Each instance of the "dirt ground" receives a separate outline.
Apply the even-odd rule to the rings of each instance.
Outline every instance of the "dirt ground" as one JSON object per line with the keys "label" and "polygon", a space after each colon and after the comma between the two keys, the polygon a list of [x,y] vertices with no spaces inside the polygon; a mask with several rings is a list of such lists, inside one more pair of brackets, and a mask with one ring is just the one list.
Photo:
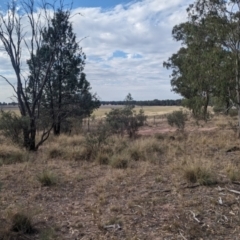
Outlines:
{"label": "dirt ground", "polygon": [[[12,165],[4,165],[0,167],[0,234],[0,239],[53,239],[66,240],[125,239],[158,240],[223,239],[227,240],[240,239],[240,181],[231,182],[224,171],[223,164],[232,163],[239,167],[240,150],[226,152],[230,147],[239,146],[239,140],[225,138],[225,143],[217,143],[217,139],[227,136],[229,130],[217,131],[217,127],[210,123],[206,126],[188,126],[184,155],[179,144],[184,141],[174,128],[169,128],[164,121],[141,129],[139,133],[144,137],[156,134],[163,134],[162,139],[159,139],[159,144],[166,147],[166,154],[163,154],[157,163],[153,163],[146,161],[136,161],[128,169],[115,169],[107,165],[100,165],[95,162],[73,161],[58,159],[51,160],[44,158],[44,146],[38,152],[31,155],[29,161]],[[186,158],[196,157],[220,161],[213,167],[217,176],[218,182],[210,186],[205,186],[198,183],[190,183],[183,177],[178,164]],[[36,231],[32,235],[27,234],[15,233],[5,238],[1,238],[1,233],[10,227],[9,216],[19,209],[25,209],[32,217]],[[42,187],[35,177],[46,168],[55,173],[58,179],[57,185],[48,187]],[[201,139],[204,149],[193,143],[190,137],[194,134],[197,139]],[[176,155],[171,159],[167,153],[176,149]]]}

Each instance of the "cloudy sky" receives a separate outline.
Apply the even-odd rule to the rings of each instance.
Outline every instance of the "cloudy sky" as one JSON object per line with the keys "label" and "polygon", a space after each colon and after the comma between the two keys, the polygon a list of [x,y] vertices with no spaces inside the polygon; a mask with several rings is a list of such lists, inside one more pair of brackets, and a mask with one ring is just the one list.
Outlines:
{"label": "cloudy sky", "polygon": [[[86,37],[80,44],[87,57],[85,72],[92,87],[92,91],[97,93],[101,100],[123,100],[130,91],[134,99],[139,100],[164,99],[176,99],[181,97],[171,92],[170,80],[169,76],[171,72],[166,70],[162,67],[162,63],[175,52],[179,49],[179,44],[173,41],[171,34],[172,26],[187,20],[186,8],[194,0],[100,0],[75,0],[73,6],[73,16],[71,20],[73,24],[74,30],[79,40]],[[10,64],[7,64],[7,55],[0,52],[0,73],[6,76],[10,79],[15,79]],[[13,93],[12,89],[0,78],[0,101],[11,101],[11,97]]]}

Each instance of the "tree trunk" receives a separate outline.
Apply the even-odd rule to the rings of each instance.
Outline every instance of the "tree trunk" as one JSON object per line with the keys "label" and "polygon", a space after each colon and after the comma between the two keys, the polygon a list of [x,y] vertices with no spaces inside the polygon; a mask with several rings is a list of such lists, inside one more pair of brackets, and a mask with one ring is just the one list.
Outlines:
{"label": "tree trunk", "polygon": [[53,127],[54,135],[58,136],[59,134],[60,136],[61,129],[61,125],[59,121],[58,122],[54,124],[54,129]]}
{"label": "tree trunk", "polygon": [[236,63],[236,67],[235,65],[236,69],[236,93],[237,101],[238,117],[238,126],[237,137],[240,138],[240,88],[239,83],[240,85],[239,80],[239,59],[238,59],[239,57],[237,52]]}
{"label": "tree trunk", "polygon": [[203,108],[203,113],[204,121],[206,122],[208,117],[207,114],[207,110],[209,103],[209,95],[210,94],[206,93],[206,97],[205,102]]}

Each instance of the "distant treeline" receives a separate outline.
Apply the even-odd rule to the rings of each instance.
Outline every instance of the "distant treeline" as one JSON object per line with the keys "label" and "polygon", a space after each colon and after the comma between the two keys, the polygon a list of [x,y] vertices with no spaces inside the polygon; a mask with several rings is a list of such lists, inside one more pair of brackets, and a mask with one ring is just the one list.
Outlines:
{"label": "distant treeline", "polygon": [[[155,100],[150,100],[138,101],[134,100],[133,103],[134,105],[139,106],[181,106],[182,102],[182,99],[172,100],[166,99],[168,100],[163,100],[153,99]],[[123,105],[126,103],[123,101],[101,101],[101,105]]]}
{"label": "distant treeline", "polygon": [[[155,100],[150,100],[138,101],[134,100],[133,103],[134,105],[139,106],[181,106],[182,102],[182,100],[180,99],[174,100],[166,99],[168,100],[163,100],[153,99]],[[101,105],[123,105],[126,103],[123,101],[101,101]],[[19,104],[15,102],[5,103],[7,102],[0,102],[0,106],[16,106]]]}
{"label": "distant treeline", "polygon": [[19,104],[15,102],[5,103],[7,102],[0,102],[0,106],[11,106],[9,105],[13,106],[17,106]]}

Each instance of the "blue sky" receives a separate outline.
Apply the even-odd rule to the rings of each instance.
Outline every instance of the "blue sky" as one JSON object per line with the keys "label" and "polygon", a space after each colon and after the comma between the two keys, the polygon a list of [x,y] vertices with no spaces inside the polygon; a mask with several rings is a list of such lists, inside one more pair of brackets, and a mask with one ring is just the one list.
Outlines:
{"label": "blue sky", "polygon": [[[171,91],[170,80],[169,75],[172,73],[163,68],[162,64],[174,53],[179,49],[180,45],[173,41],[171,34],[173,26],[187,20],[186,8],[194,0],[140,0],[136,1],[116,0],[75,0],[73,6],[71,19],[74,31],[79,40],[84,39],[79,43],[87,57],[86,64],[84,71],[92,87],[92,92],[97,93],[101,100],[123,100],[130,91],[134,99],[139,100],[162,99],[176,99],[181,97]],[[15,79],[10,62],[7,55],[0,52],[0,74],[5,76],[14,83]],[[0,101],[11,101],[11,97],[13,93],[12,89],[0,78],[0,84],[1,90],[0,97]],[[29,58],[23,45],[23,62]],[[65,0],[66,3],[71,1]]]}

